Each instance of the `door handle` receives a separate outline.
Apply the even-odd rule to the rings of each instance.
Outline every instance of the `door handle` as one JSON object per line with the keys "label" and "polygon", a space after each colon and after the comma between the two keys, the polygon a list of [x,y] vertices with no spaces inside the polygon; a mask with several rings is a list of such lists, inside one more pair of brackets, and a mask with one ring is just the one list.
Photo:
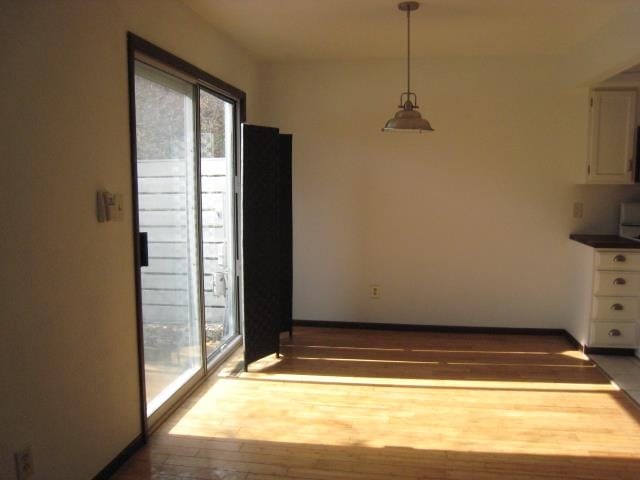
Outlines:
{"label": "door handle", "polygon": [[140,257],[140,266],[145,267],[149,265],[148,248],[148,236],[147,232],[139,232]]}

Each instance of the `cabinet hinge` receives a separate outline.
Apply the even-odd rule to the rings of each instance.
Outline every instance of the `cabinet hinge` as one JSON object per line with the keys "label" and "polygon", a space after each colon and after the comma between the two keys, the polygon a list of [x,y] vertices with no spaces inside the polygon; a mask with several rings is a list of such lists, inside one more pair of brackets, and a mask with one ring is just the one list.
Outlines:
{"label": "cabinet hinge", "polygon": [[587,174],[590,175],[590,165],[587,165]]}

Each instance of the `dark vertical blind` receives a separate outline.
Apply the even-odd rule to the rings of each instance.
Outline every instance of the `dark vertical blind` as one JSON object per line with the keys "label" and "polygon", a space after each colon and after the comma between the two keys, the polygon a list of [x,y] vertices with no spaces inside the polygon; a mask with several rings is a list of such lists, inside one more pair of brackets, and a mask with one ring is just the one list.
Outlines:
{"label": "dark vertical blind", "polygon": [[280,146],[280,159],[279,163],[280,173],[280,230],[280,254],[282,309],[280,332],[288,331],[292,335],[292,317],[293,275],[292,240],[293,236],[292,223],[292,134],[279,134]]}
{"label": "dark vertical blind", "polygon": [[281,189],[280,184],[280,139],[278,129],[251,125],[243,125],[243,228],[244,306],[244,353],[245,369],[251,363],[265,356],[278,352],[282,312],[282,271],[280,264],[282,257],[280,249],[282,230],[280,224],[281,213],[280,208]]}

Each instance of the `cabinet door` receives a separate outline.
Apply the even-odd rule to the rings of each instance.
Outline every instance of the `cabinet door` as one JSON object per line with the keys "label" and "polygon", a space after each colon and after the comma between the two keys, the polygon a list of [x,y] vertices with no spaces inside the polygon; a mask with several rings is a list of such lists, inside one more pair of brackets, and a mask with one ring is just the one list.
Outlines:
{"label": "cabinet door", "polygon": [[601,90],[592,92],[591,101],[590,120],[589,155],[587,171],[587,183],[621,184],[634,182],[633,172],[635,152],[636,113],[636,90]]}

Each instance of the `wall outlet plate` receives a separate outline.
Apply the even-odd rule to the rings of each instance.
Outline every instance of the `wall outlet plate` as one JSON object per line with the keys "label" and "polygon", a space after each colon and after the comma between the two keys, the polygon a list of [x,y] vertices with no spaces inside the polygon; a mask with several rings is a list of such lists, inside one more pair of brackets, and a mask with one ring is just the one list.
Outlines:
{"label": "wall outlet plate", "polygon": [[578,219],[583,218],[584,208],[584,206],[582,202],[575,202],[573,205],[573,218]]}
{"label": "wall outlet plate", "polygon": [[379,291],[381,290],[379,285],[370,285],[370,297],[374,299],[379,299],[380,297],[381,292]]}
{"label": "wall outlet plate", "polygon": [[18,452],[15,452],[14,456],[16,469],[16,476],[17,480],[26,480],[30,478],[34,475],[34,468],[32,452],[30,444]]}

